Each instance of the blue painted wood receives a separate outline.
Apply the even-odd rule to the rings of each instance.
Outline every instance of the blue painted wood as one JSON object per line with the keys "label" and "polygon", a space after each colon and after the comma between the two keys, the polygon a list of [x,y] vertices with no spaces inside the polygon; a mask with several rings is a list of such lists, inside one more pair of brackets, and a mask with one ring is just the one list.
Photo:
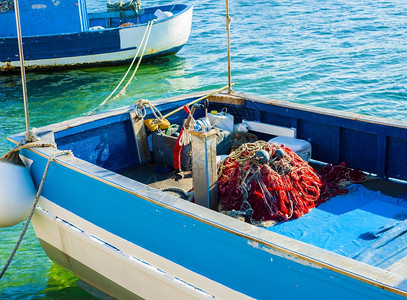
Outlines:
{"label": "blue painted wood", "polygon": [[129,114],[125,113],[126,114],[119,114],[108,117],[102,118],[103,119],[98,119],[75,126],[70,126],[70,127],[60,131],[55,132],[54,135],[56,140],[57,140],[64,137],[76,134],[79,134],[85,131],[93,129],[96,129],[103,126],[114,124],[120,122],[124,122],[128,121],[130,117]]}
{"label": "blue painted wood", "polygon": [[[128,113],[124,113],[82,124],[59,131],[54,133],[55,141],[59,149],[64,150],[72,150],[75,156],[88,162],[112,171],[117,171],[139,164],[133,130]],[[161,105],[160,109],[163,115],[191,101],[191,99],[187,99],[177,103],[172,103]],[[176,123],[180,124],[187,116],[183,110],[167,119],[172,123]],[[150,109],[147,109],[146,119],[154,117]]]}
{"label": "blue painted wood", "polygon": [[340,162],[340,150],[341,142],[340,138],[341,134],[341,128],[339,127],[334,127],[333,125],[332,130],[332,146],[331,163],[334,164],[339,164]]}
{"label": "blue painted wood", "polygon": [[[89,13],[89,17],[90,27],[96,26],[111,27],[117,27],[121,24],[129,21],[135,24],[145,24],[151,20],[156,19],[155,12],[158,8],[163,11],[167,11],[171,12],[175,15],[180,14],[191,7],[186,5],[180,4],[175,4],[173,5],[165,5],[158,7],[149,7],[141,9],[138,18],[134,18],[134,12],[131,10],[122,12],[121,17],[118,11],[109,11],[105,12]],[[166,20],[160,20],[155,23],[164,22]]]}
{"label": "blue painted wood", "polygon": [[[21,30],[23,36],[54,34],[60,34],[81,31],[81,20],[79,8],[80,6],[85,8],[84,17],[87,19],[86,5],[83,0],[66,0],[62,1],[44,0],[38,0],[34,1],[19,1],[20,14]],[[16,37],[17,35],[14,10],[9,12],[0,14],[0,37]]]}
{"label": "blue painted wood", "polygon": [[390,135],[388,137],[388,147],[386,152],[387,166],[386,171],[388,176],[398,179],[406,180],[407,164],[407,160],[405,159],[407,156],[407,139],[405,138],[394,137]]}
{"label": "blue painted wood", "polygon": [[298,119],[293,117],[292,119],[291,117],[291,123],[290,127],[293,128],[295,128],[296,129],[300,127],[298,125],[299,121]]}
{"label": "blue painted wood", "polygon": [[[263,112],[260,117],[260,121],[288,127],[297,124],[297,137],[311,142],[313,149],[313,159],[334,164],[345,162],[352,168],[356,168],[382,176],[405,180],[407,179],[407,162],[399,157],[407,157],[407,129],[401,127],[375,123],[369,120],[365,121],[358,121],[324,113],[305,111],[284,107],[269,105],[260,107]],[[248,109],[241,109],[231,106],[227,106],[229,111],[235,115],[235,122],[239,122],[243,119],[256,118],[253,108],[253,102],[247,102]],[[159,107],[164,114],[193,100],[186,99],[181,102],[164,104]],[[186,113],[182,111],[168,118],[170,122],[180,124],[186,117]],[[89,134],[87,127],[98,127],[100,123],[88,123],[83,127],[73,128],[66,132],[84,131]],[[103,122],[119,122],[123,116],[109,119]],[[112,165],[103,165],[110,169],[120,168],[120,163]],[[63,139],[66,150],[70,147],[67,139]],[[86,155],[79,154],[82,150],[77,150],[79,156],[86,160]],[[130,166],[133,160],[129,159],[124,166]],[[149,109],[147,118],[153,117]],[[60,132],[56,136],[56,141],[60,140]],[[266,139],[270,137],[265,135],[260,137]],[[220,107],[214,104],[215,109]],[[199,117],[199,111],[195,114]],[[368,128],[367,132],[362,130]]]}
{"label": "blue painted wood", "polygon": [[332,158],[332,152],[333,143],[330,137],[332,133],[332,126],[326,124],[319,126],[320,124],[313,122],[302,120],[301,123],[301,130],[297,130],[301,133],[297,135],[298,138],[307,140],[311,143],[312,147],[312,158],[321,161],[325,162],[329,162]]}
{"label": "blue painted wood", "polygon": [[386,153],[387,145],[387,137],[383,135],[378,135],[377,137],[378,139],[377,144],[378,142],[378,147],[377,152],[378,156],[377,163],[377,175],[382,178],[387,178],[387,157],[386,159],[387,151]]}
{"label": "blue painted wood", "polygon": [[[128,113],[122,112],[105,118],[96,116],[89,122],[55,132],[55,139],[59,149],[71,149],[77,157],[106,169],[96,169],[74,158],[67,166],[52,163],[43,190],[43,196],[80,217],[110,232],[197,273],[255,298],[263,299],[274,298],[325,298],[328,293],[332,299],[356,298],[361,299],[402,299],[402,297],[356,278],[357,275],[335,270],[335,266],[327,267],[317,266],[264,245],[274,245],[272,240],[261,240],[257,248],[252,245],[253,238],[249,231],[240,231],[227,227],[221,221],[216,223],[186,210],[182,211],[159,203],[167,196],[158,192],[147,194],[148,187],[111,172],[137,163],[134,157],[135,148]],[[263,105],[248,101],[244,107],[214,103],[213,107],[227,106],[229,111],[236,115],[236,120],[244,118],[253,120],[257,116],[262,121],[284,126],[296,126],[298,137],[312,142],[314,158],[330,163],[332,158],[349,161],[351,166],[361,165],[400,179],[406,179],[406,167],[404,159],[407,150],[407,127],[400,124],[380,123],[373,119],[355,120],[346,115],[342,116],[318,109],[314,110],[275,105]],[[23,150],[21,154],[33,160],[31,170],[35,184],[39,185],[47,159],[31,151]],[[192,101],[192,96],[177,102],[168,102],[157,106],[163,114]],[[168,119],[180,124],[187,114],[181,111]],[[146,118],[153,117],[149,109]],[[301,249],[295,254],[301,254]]]}
{"label": "blue painted wood", "polygon": [[394,126],[389,126],[385,124],[380,124],[373,120],[365,121],[369,118],[361,119],[362,120],[354,119],[354,115],[344,113],[337,111],[314,108],[311,110],[304,105],[302,109],[293,107],[295,105],[289,106],[274,104],[264,104],[255,102],[247,101],[246,106],[250,109],[264,111],[264,117],[271,115],[276,117],[275,123],[279,125],[289,127],[290,125],[289,118],[295,117],[301,120],[311,121],[317,124],[327,125],[332,123],[336,126],[340,126],[346,128],[353,129],[367,133],[382,134],[387,135],[390,130],[392,136],[396,137],[407,138],[407,133],[405,127],[396,125]]}
{"label": "blue painted wood", "polygon": [[[267,247],[260,245],[258,249],[250,245],[250,236],[238,235],[226,230],[221,224],[214,225],[168,209],[145,200],[61,165],[52,163],[43,190],[43,195],[57,204],[100,227],[182,266],[236,290],[258,299],[268,299],[303,298],[323,299],[329,294],[330,299],[356,298],[361,299],[402,299],[402,297],[329,269],[319,268],[306,263],[300,263],[291,257],[273,251]],[[23,152],[34,161],[31,170],[37,186],[45,169],[46,159],[27,151]],[[93,174],[109,181],[111,174]],[[126,182],[116,181],[126,189]]]}
{"label": "blue painted wood", "polygon": [[[150,7],[142,8],[139,12],[139,18],[134,18],[134,14],[133,10],[122,11],[121,16],[123,22],[130,21],[135,24],[147,23],[149,21],[156,18],[154,15],[155,12],[158,8],[163,11],[167,11],[171,12],[175,15],[183,12],[191,7],[183,4],[175,4],[173,5],[164,5],[157,7]],[[119,11],[106,11],[104,12],[96,12],[88,14],[89,18],[90,26],[105,26],[104,24],[110,23],[110,21],[117,22],[119,21],[120,15]],[[157,23],[166,21],[161,20],[160,21],[156,21]],[[114,23],[119,25],[121,23]]]}
{"label": "blue painted wood", "polygon": [[[87,55],[107,53],[115,52],[120,50],[120,38],[118,30],[105,30],[99,31],[72,33],[60,35],[53,35],[30,37],[23,38],[24,48],[24,59],[29,60],[63,57],[73,57]],[[19,61],[18,50],[18,43],[16,38],[0,38],[0,46],[2,50],[0,53],[0,61]]]}
{"label": "blue painted wood", "polygon": [[91,125],[98,124],[98,126],[80,126],[77,128],[82,132],[61,136],[55,139],[59,149],[64,150],[72,150],[73,154],[77,157],[96,165],[112,171],[117,171],[140,163],[137,156],[137,150],[131,123],[128,117],[126,121],[113,122],[109,121],[104,124],[100,122],[88,123]]}
{"label": "blue painted wood", "polygon": [[[377,151],[378,148],[377,143],[377,135],[370,133],[364,133],[360,131],[352,129],[341,127],[340,159],[340,160],[348,163],[354,168],[365,170],[372,172],[377,173],[377,162],[378,158]],[[369,155],[365,154],[369,153]]]}
{"label": "blue painted wood", "polygon": [[[340,130],[339,147],[339,161],[345,161],[350,167],[359,169],[376,174],[385,174],[389,177],[398,179],[407,180],[407,160],[399,159],[402,157],[407,157],[407,127],[397,124],[383,123],[374,118],[370,119],[367,116],[360,120],[355,120],[351,114],[341,116],[337,113],[330,112],[320,109],[313,109],[313,110],[288,107],[284,105],[270,105],[247,101],[246,105],[248,109],[259,110],[264,112],[262,121],[288,127],[290,126],[291,118],[298,118],[300,121],[297,129],[299,133],[297,137],[311,142],[313,149],[313,159],[325,162],[330,162],[332,158],[332,147],[337,147],[338,142],[336,137],[332,134],[333,130]],[[388,146],[379,148],[379,144],[384,142],[378,138],[380,136],[386,137]],[[386,159],[384,170],[381,170],[383,163],[377,161]],[[385,154],[379,152],[385,150]]]}

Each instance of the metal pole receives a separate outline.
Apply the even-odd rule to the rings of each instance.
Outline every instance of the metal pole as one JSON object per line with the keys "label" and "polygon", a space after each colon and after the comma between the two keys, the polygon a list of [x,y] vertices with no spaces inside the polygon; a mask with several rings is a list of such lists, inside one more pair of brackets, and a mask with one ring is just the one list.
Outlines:
{"label": "metal pole", "polygon": [[227,46],[228,64],[228,94],[231,94],[233,90],[232,91],[231,84],[231,67],[230,48],[230,25],[231,19],[229,15],[229,7],[228,0],[226,0],[226,22],[227,40]]}
{"label": "metal pole", "polygon": [[23,94],[24,104],[25,117],[26,127],[26,137],[28,137],[30,128],[28,112],[28,103],[27,96],[26,79],[25,75],[24,58],[21,31],[20,20],[19,11],[18,0],[14,0],[16,22],[18,41],[19,52],[20,64],[22,83]]}

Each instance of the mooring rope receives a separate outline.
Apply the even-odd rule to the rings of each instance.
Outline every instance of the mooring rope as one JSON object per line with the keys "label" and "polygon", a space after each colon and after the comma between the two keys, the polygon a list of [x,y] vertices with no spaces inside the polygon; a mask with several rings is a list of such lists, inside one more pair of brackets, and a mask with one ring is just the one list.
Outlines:
{"label": "mooring rope", "polygon": [[24,149],[34,148],[47,147],[51,147],[56,148],[56,145],[53,143],[47,143],[31,142],[24,144],[22,143],[26,140],[23,140],[8,152],[1,157],[0,156],[0,161],[11,161],[13,156],[21,150]]}
{"label": "mooring rope", "polygon": [[127,82],[126,84],[121,90],[113,99],[114,100],[118,98],[121,94],[125,93],[125,91],[128,86],[134,77],[140,65],[142,59],[145,53],[145,51],[151,32],[152,26],[155,20],[151,20],[148,24],[146,30],[147,31],[148,30],[147,36],[144,45],[143,44],[143,40],[140,45],[140,48],[142,44],[143,46],[143,51],[142,51],[139,59],[136,66],[134,71],[130,78]]}
{"label": "mooring rope", "polygon": [[150,35],[152,26],[155,20],[150,20],[147,25],[141,41],[136,53],[128,69],[123,77],[119,83],[109,96],[105,98],[106,99],[95,108],[90,111],[87,115],[90,115],[97,111],[100,107],[104,106],[116,92],[123,82],[132,68],[134,63],[138,56],[141,48],[143,47],[143,50],[138,61],[134,71],[124,87],[113,97],[113,100],[117,99],[120,95],[124,93],[126,89],[134,77],[138,69],[144,54]]}
{"label": "mooring rope", "polygon": [[[58,151],[51,155],[48,160],[37,192],[35,198],[35,200],[31,209],[29,216],[28,216],[25,224],[17,242],[7,261],[0,274],[0,279],[2,278],[10,264],[19,246],[22,241],[25,234],[28,228],[28,226],[31,220],[37,206],[42,190],[50,165],[51,161],[53,161],[57,156],[69,154],[73,153],[69,150],[65,150],[63,151]],[[14,153],[14,152],[18,150],[11,149],[13,150],[9,151]],[[28,147],[21,147],[21,149],[26,148],[30,148]],[[30,145],[28,144],[27,144],[23,146]],[[44,145],[46,144],[41,144]]]}
{"label": "mooring rope", "polygon": [[161,112],[156,107],[152,102],[146,99],[140,99],[133,103],[136,108],[142,110],[143,112],[142,118],[143,116],[143,119],[146,115],[145,109],[146,107],[151,109],[151,111],[156,119],[159,121],[163,121],[163,116]]}

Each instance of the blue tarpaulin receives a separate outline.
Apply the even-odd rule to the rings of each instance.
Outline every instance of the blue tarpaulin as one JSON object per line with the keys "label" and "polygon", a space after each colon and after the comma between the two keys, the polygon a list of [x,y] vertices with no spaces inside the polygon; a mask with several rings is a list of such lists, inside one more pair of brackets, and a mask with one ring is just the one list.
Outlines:
{"label": "blue tarpaulin", "polygon": [[378,267],[385,268],[407,255],[407,200],[386,196],[378,192],[371,191],[360,185],[349,186],[348,194],[337,196],[324,203],[298,219],[277,224],[268,229],[272,231],[319,247]]}

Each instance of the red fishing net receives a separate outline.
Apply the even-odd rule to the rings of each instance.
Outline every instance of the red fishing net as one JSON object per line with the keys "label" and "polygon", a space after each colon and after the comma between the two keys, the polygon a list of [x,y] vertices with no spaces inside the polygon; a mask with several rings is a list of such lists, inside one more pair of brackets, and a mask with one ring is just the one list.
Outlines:
{"label": "red fishing net", "polygon": [[229,155],[223,162],[220,168],[218,181],[219,201],[223,209],[229,211],[238,211],[252,222],[273,220],[279,221],[297,218],[308,212],[312,208],[319,204],[321,183],[320,179],[313,169],[295,153],[286,147],[262,141],[244,144]]}
{"label": "red fishing net", "polygon": [[337,195],[342,195],[347,193],[345,186],[351,183],[361,183],[367,180],[367,176],[361,171],[357,169],[350,169],[345,162],[338,165],[334,165],[328,164],[321,168],[318,172],[320,176],[321,180],[323,184],[321,190],[321,201],[324,202],[328,200],[328,199]]}
{"label": "red fishing net", "polygon": [[237,217],[243,217],[254,224],[258,224],[264,221],[284,221],[297,218],[309,212],[309,210],[337,195],[346,193],[346,188],[341,187],[341,183],[345,182],[360,183],[366,180],[366,176],[362,171],[350,169],[345,163],[335,166],[329,164],[321,168],[318,175],[310,165],[294,152],[285,146],[263,141],[255,141],[257,142],[244,144],[230,154],[222,163],[219,169],[218,187],[221,209],[229,212],[228,214]]}

